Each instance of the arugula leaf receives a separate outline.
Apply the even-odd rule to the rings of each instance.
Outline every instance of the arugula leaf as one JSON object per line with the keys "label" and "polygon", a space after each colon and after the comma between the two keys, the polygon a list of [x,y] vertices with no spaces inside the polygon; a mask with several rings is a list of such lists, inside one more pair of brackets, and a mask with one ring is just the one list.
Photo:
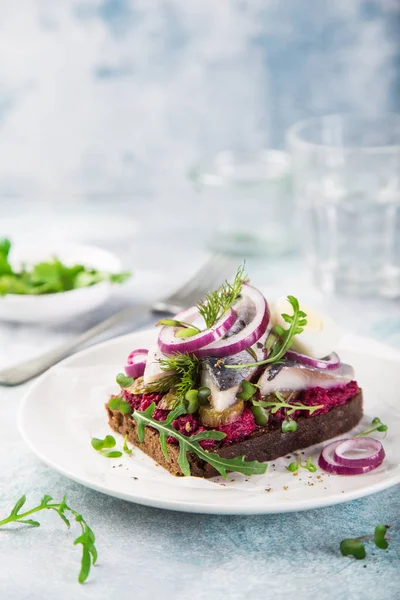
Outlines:
{"label": "arugula leaf", "polygon": [[188,452],[193,453],[216,469],[224,478],[227,478],[227,471],[236,471],[248,475],[265,473],[268,465],[255,461],[246,461],[244,456],[236,457],[231,459],[222,457],[215,453],[204,450],[198,442],[205,440],[220,440],[226,437],[224,433],[216,431],[203,431],[189,437],[182,434],[173,427],[172,422],[179,416],[185,412],[184,406],[180,405],[175,410],[171,411],[165,421],[158,421],[152,416],[156,407],[155,402],[144,411],[134,411],[132,417],[137,422],[139,442],[143,442],[145,434],[145,427],[149,425],[156,429],[160,435],[160,443],[166,458],[168,458],[166,440],[167,436],[172,436],[179,442],[179,450],[178,463],[184,475],[189,477],[190,473],[190,466],[187,457]]}
{"label": "arugula leaf", "polygon": [[126,434],[124,438],[123,446],[123,450],[126,454],[131,455],[132,453],[132,449],[130,449],[127,445],[128,434]]}
{"label": "arugula leaf", "polygon": [[68,506],[66,497],[65,495],[60,503],[51,503],[52,497],[48,495],[44,496],[39,505],[23,513],[19,512],[26,502],[26,498],[24,494],[15,504],[8,517],[0,521],[0,527],[13,522],[24,524],[36,527],[40,526],[39,522],[35,520],[25,518],[30,515],[43,510],[52,510],[58,514],[69,528],[70,522],[65,513],[71,513],[75,518],[81,529],[81,535],[74,540],[74,545],[82,544],[82,551],[81,566],[78,578],[79,583],[84,583],[89,575],[91,567],[97,562],[97,550],[95,546],[95,535],[81,514],[75,510]]}
{"label": "arugula leaf", "polygon": [[288,330],[279,325],[274,327],[272,332],[267,339],[266,346],[269,350],[268,358],[264,360],[251,363],[234,365],[224,365],[224,368],[231,369],[240,369],[279,362],[292,345],[294,336],[302,333],[307,323],[306,313],[301,310],[297,298],[290,295],[287,298],[293,309],[293,315],[289,315],[285,313],[281,315],[285,322],[289,324]]}

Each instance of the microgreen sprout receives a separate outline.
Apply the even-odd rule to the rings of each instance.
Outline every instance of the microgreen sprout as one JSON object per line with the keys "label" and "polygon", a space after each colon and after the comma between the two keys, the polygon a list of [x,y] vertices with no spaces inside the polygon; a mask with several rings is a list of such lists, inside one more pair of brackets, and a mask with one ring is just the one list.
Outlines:
{"label": "microgreen sprout", "polygon": [[8,524],[14,522],[30,525],[33,527],[39,527],[40,523],[35,520],[27,518],[31,515],[44,510],[51,510],[57,513],[62,519],[69,529],[70,523],[68,512],[72,515],[81,528],[81,534],[74,541],[74,545],[82,544],[82,552],[81,567],[78,578],[79,583],[84,583],[88,576],[92,565],[96,564],[97,556],[97,551],[95,545],[95,535],[81,514],[68,506],[66,497],[65,495],[60,503],[53,503],[51,496],[46,494],[41,500],[39,505],[25,512],[20,512],[26,501],[26,496],[24,495],[17,501],[9,516],[0,521],[0,527]]}
{"label": "microgreen sprout", "polygon": [[385,535],[390,527],[389,525],[384,525],[378,524],[375,528],[374,534],[366,535],[355,538],[344,539],[340,544],[340,552],[345,556],[350,555],[357,559],[364,559],[366,556],[366,550],[363,541],[371,541],[373,540],[376,546],[381,549],[388,549],[388,539]]}
{"label": "microgreen sprout", "polygon": [[356,435],[355,437],[359,437],[368,436],[372,433],[376,431],[381,432],[385,432],[388,430],[388,426],[382,423],[380,419],[380,418],[377,417],[372,420],[372,424],[371,427]]}
{"label": "microgreen sprout", "polygon": [[297,430],[297,424],[292,418],[288,417],[282,423],[282,424],[281,428],[283,433],[292,432],[298,431]]}
{"label": "microgreen sprout", "polygon": [[126,415],[131,414],[132,410],[130,404],[121,398],[119,397],[112,397],[108,403],[108,407],[113,410],[118,410],[124,414]]}
{"label": "microgreen sprout", "polygon": [[317,471],[317,467],[312,462],[311,456],[303,463],[299,454],[298,457],[297,461],[292,461],[289,465],[285,467],[288,471],[293,472],[297,472],[299,468],[303,468],[307,470],[312,473],[316,472]]}
{"label": "microgreen sprout", "polygon": [[127,388],[132,385],[134,381],[133,377],[128,377],[124,374],[122,373],[118,373],[116,377],[116,381],[123,389]]}
{"label": "microgreen sprout", "polygon": [[125,454],[131,455],[132,453],[132,449],[130,449],[127,445],[128,434],[126,434],[124,438],[123,446],[123,450]]}
{"label": "microgreen sprout", "polygon": [[92,438],[91,443],[92,447],[103,456],[109,458],[118,458],[122,456],[122,452],[115,450],[110,451],[109,449],[115,447],[116,441],[114,437],[108,434],[103,440],[99,438]]}

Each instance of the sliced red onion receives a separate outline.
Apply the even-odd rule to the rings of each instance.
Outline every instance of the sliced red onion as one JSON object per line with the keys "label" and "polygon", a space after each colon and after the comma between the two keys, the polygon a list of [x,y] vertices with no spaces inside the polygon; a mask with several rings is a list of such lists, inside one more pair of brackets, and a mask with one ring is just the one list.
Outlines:
{"label": "sliced red onion", "polygon": [[[346,467],[368,467],[372,465],[378,466],[382,463],[385,457],[384,448],[379,440],[369,437],[364,437],[360,438],[348,439],[339,443],[334,450],[333,459],[334,457],[335,462]],[[366,452],[362,457],[351,457],[345,456],[345,453],[351,451],[356,451],[358,450],[362,450]]]}
{"label": "sliced red onion", "polygon": [[[164,354],[172,354],[176,352],[198,354],[198,350],[223,337],[230,329],[235,322],[237,317],[236,312],[230,307],[224,314],[212,327],[188,338],[179,338],[175,337],[176,332],[180,330],[180,327],[165,326],[161,329],[158,340],[159,349]],[[184,321],[188,323],[194,323],[200,316],[197,306],[193,306],[175,316],[174,319],[180,321]]]}
{"label": "sliced red onion", "polygon": [[340,365],[340,359],[338,355],[333,351],[326,359],[316,359],[300,353],[290,350],[288,350],[285,355],[289,360],[293,360],[300,363],[316,368],[321,369],[337,369]]}
{"label": "sliced red onion", "polygon": [[[382,447],[382,453],[381,453],[371,461],[369,465],[363,465],[357,464],[357,460],[365,460],[363,459],[348,459],[344,456],[344,460],[351,460],[351,466],[340,464],[335,458],[335,452],[340,445],[349,442],[349,443],[357,441],[356,439],[349,439],[347,440],[341,440],[331,443],[324,447],[319,458],[318,466],[325,471],[337,475],[345,475],[347,476],[363,474],[376,469],[383,461],[385,454]],[[364,438],[364,441],[371,438]]]}
{"label": "sliced red onion", "polygon": [[[200,349],[195,353],[200,359],[209,356],[220,357],[231,356],[249,348],[255,344],[263,335],[266,331],[270,320],[270,313],[267,301],[259,290],[248,284],[243,284],[240,302],[245,304],[247,309],[245,313],[239,315],[239,319],[244,320],[244,326],[237,333],[229,334],[226,337]],[[240,307],[237,308],[240,314]]]}
{"label": "sliced red onion", "polygon": [[130,353],[128,357],[126,366],[124,367],[125,373],[128,377],[138,378],[142,376],[144,372],[146,364],[148,353],[148,349],[136,349]]}

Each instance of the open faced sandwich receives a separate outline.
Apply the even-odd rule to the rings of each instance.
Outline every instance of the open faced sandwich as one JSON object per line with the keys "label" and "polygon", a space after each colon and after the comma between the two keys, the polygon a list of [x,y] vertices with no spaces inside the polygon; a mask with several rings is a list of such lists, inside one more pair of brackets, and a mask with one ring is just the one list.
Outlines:
{"label": "open faced sandwich", "polygon": [[190,475],[208,478],[234,470],[247,475],[265,473],[266,462],[345,433],[357,425],[362,416],[362,393],[356,381],[353,367],[341,362],[335,350],[340,338],[340,330],[332,319],[301,305],[295,297],[282,298],[270,305],[261,292],[249,284],[241,267],[233,282],[224,284],[198,304],[171,318],[158,322],[161,327],[156,345],[148,349],[136,349],[128,357],[125,373],[116,376],[121,390],[107,402],[106,407],[111,428],[121,434],[174,475]]}

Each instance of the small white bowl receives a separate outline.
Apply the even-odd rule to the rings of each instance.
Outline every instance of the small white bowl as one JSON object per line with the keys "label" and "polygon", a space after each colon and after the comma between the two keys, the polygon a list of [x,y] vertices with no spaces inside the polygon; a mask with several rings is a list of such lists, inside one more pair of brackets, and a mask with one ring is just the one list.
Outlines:
{"label": "small white bowl", "polygon": [[[108,282],[102,282],[91,286],[63,292],[39,295],[20,295],[10,294],[0,297],[0,320],[30,323],[38,322],[43,323],[53,323],[68,320],[80,314],[93,310],[106,302],[111,293],[112,284]],[[121,264],[118,257],[107,251],[93,246],[64,243],[59,245],[55,244],[21,244],[17,242],[12,247],[10,255],[10,262],[14,268],[19,268],[23,263],[29,267],[39,262],[50,260],[55,256],[68,266],[78,264],[112,273],[121,272]]]}

